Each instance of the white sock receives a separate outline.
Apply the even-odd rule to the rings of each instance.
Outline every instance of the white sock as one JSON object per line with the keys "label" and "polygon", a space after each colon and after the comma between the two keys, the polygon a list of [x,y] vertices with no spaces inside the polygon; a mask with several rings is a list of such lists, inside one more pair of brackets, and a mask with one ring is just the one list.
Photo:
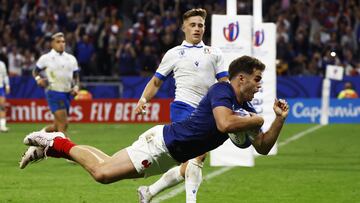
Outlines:
{"label": "white sock", "polygon": [[189,160],[185,173],[185,179],[186,199],[186,203],[196,203],[196,198],[198,190],[202,181],[202,163],[199,164],[195,159],[191,159],[193,160]]}
{"label": "white sock", "polygon": [[6,127],[6,119],[4,118],[0,118],[0,127]]}
{"label": "white sock", "polygon": [[179,183],[184,180],[180,173],[180,166],[177,166],[173,168],[164,173],[160,179],[151,185],[149,187],[149,191],[153,196],[157,194],[163,190]]}

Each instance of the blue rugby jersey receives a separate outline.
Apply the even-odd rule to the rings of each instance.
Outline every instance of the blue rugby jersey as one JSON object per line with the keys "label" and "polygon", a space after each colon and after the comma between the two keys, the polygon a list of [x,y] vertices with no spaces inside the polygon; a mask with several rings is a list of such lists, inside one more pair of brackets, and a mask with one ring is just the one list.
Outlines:
{"label": "blue rugby jersey", "polygon": [[248,101],[243,104],[239,104],[236,100],[235,92],[229,82],[220,82],[215,84],[214,84],[200,102],[198,107],[194,111],[185,121],[175,122],[165,126],[163,132],[164,140],[171,156],[176,160],[180,162],[184,162],[214,149],[224,143],[228,138],[228,133],[221,133],[217,128],[214,116],[212,111],[215,107],[224,106],[234,111],[238,109],[243,108],[248,111],[255,112],[254,108]]}

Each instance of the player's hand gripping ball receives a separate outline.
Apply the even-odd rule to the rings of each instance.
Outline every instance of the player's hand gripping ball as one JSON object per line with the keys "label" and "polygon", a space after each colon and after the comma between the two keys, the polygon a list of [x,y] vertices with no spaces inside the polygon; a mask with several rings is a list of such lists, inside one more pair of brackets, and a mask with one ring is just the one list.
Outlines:
{"label": "player's hand gripping ball", "polygon": [[[254,140],[255,137],[258,133],[258,131],[253,130],[249,130],[247,131],[243,131],[231,133],[228,133],[228,135],[230,139],[234,145],[240,148],[246,148],[250,146],[251,145],[251,141]],[[243,109],[240,109],[234,112],[234,113],[239,116],[244,117],[250,117],[250,113],[247,111]]]}

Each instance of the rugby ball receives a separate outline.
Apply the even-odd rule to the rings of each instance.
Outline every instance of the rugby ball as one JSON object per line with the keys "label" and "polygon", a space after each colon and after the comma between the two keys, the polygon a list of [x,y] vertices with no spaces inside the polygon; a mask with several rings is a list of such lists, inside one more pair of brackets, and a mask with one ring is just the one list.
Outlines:
{"label": "rugby ball", "polygon": [[[254,132],[248,131],[242,131],[240,132],[228,133],[229,138],[234,145],[240,148],[246,148],[250,146],[251,145],[251,141],[253,138]],[[234,111],[234,114],[244,117],[249,117],[250,115],[251,114],[247,111],[243,109],[239,109],[239,110]]]}

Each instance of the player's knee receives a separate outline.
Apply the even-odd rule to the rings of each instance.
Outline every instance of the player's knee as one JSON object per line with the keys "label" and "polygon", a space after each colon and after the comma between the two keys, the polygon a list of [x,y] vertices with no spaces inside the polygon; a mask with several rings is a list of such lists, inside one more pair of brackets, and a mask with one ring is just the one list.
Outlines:
{"label": "player's knee", "polygon": [[97,167],[92,173],[93,178],[98,182],[102,184],[109,184],[113,182],[114,182],[109,174],[110,173],[108,173],[100,167]]}
{"label": "player's knee", "polygon": [[207,156],[207,153],[206,153],[202,155],[201,155],[197,157],[196,156],[196,161],[199,163],[203,163],[205,160]]}
{"label": "player's knee", "polygon": [[200,160],[202,159],[195,158],[193,159],[192,159],[188,161],[188,166],[187,166],[188,168],[190,164],[192,166],[194,167],[203,168],[203,164],[205,164]]}
{"label": "player's knee", "polygon": [[187,180],[198,181],[196,182],[201,181],[202,177],[202,171],[203,163],[197,163],[199,162],[195,160],[197,159],[191,159],[190,161],[189,159],[186,169],[185,173],[185,177]]}

